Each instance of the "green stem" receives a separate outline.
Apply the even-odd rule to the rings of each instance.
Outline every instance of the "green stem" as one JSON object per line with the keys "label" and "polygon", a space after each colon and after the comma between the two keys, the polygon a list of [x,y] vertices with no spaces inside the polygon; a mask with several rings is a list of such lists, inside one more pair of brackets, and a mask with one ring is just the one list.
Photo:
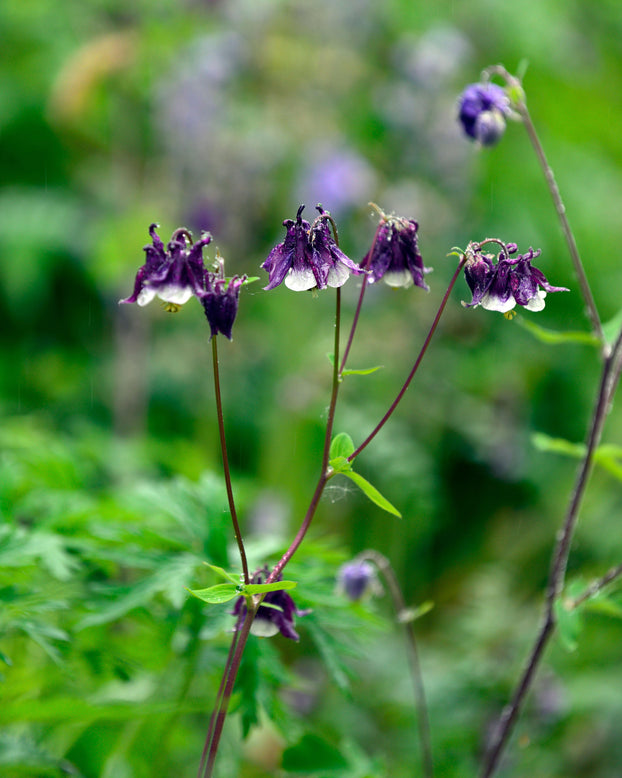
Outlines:
{"label": "green stem", "polygon": [[213,335],[212,340],[212,358],[216,405],[218,424],[220,443],[222,454],[224,475],[228,501],[234,532],[239,551],[243,571],[244,583],[249,584],[250,578],[246,554],[238,520],[235,505],[228,458],[224,426],[224,422],[220,384],[217,344],[217,335]]}

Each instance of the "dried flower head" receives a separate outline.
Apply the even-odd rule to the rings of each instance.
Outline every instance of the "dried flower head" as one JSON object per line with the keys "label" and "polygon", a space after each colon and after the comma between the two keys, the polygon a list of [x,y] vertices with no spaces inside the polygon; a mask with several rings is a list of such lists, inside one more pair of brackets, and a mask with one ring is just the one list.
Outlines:
{"label": "dried flower head", "polygon": [[378,209],[381,219],[371,248],[361,263],[361,267],[369,271],[369,283],[377,282],[382,279],[387,285],[395,287],[408,287],[414,284],[428,291],[428,287],[424,280],[424,274],[431,270],[424,267],[422,258],[419,252],[417,235],[418,225],[416,221],[394,216],[388,216]]}
{"label": "dried flower head", "polygon": [[211,337],[220,333],[232,340],[232,328],[237,314],[240,289],[247,279],[246,275],[241,277],[235,276],[229,279],[225,279],[224,268],[224,262],[221,258],[218,263],[218,269],[216,273],[207,272],[205,290],[199,296],[202,305],[211,330]]}

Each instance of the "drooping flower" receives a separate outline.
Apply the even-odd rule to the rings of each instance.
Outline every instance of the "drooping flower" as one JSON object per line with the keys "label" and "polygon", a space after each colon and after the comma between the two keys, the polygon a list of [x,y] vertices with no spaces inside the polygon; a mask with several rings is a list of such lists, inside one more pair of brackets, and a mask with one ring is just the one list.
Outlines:
{"label": "drooping flower", "polygon": [[206,289],[199,296],[201,302],[210,327],[212,337],[220,332],[231,341],[232,337],[232,329],[237,313],[240,288],[246,280],[247,276],[235,276],[228,280],[224,276],[224,263],[221,259],[217,273],[206,273]]}
{"label": "drooping flower", "polygon": [[137,272],[132,296],[120,301],[120,303],[136,303],[140,306],[146,305],[157,296],[170,305],[169,310],[175,310],[189,300],[193,295],[199,297],[205,290],[206,271],[202,255],[203,247],[209,244],[211,240],[209,233],[204,233],[198,242],[192,243],[192,235],[184,228],[176,230],[166,248],[156,232],[158,224],[151,224],[149,228],[152,244],[144,247],[146,262]]}
{"label": "drooping flower", "polygon": [[350,273],[358,274],[363,271],[340,250],[333,237],[327,223],[328,215],[318,206],[320,216],[312,225],[301,217],[304,205],[300,205],[295,220],[287,219],[282,223],[286,228],[286,239],[273,249],[261,267],[269,273],[269,282],[265,289],[271,290],[283,283],[291,290],[300,291],[342,286],[348,278]]}
{"label": "drooping flower", "polygon": [[416,221],[394,216],[388,216],[381,212],[381,221],[371,248],[361,263],[361,267],[369,271],[369,283],[383,280],[391,287],[408,287],[414,284],[428,291],[428,287],[424,280],[424,274],[431,270],[424,267],[418,248],[417,231],[419,226]]}
{"label": "drooping flower", "polygon": [[510,100],[504,89],[496,84],[490,82],[469,84],[464,90],[459,101],[459,119],[466,134],[483,145],[491,146],[498,142],[504,133],[506,125],[506,119],[510,114]]}
{"label": "drooping flower", "polygon": [[[299,640],[299,636],[295,629],[295,616],[302,617],[311,611],[297,609],[291,596],[284,590],[277,590],[266,594],[254,618],[250,632],[259,637],[271,637],[280,632],[285,637],[297,641]],[[246,616],[247,610],[245,598],[241,597],[236,601],[232,615],[238,617],[234,629],[239,631]],[[268,568],[264,567],[254,573],[251,579],[252,584],[262,584],[270,574]],[[281,575],[275,580],[282,580]]]}
{"label": "drooping flower", "polygon": [[516,244],[509,244],[498,254],[496,264],[492,254],[484,254],[482,248],[485,243],[499,241],[487,241],[481,244],[471,243],[466,249],[465,278],[472,293],[472,302],[462,304],[466,307],[476,307],[480,305],[487,310],[498,311],[505,314],[512,310],[517,304],[531,311],[541,311],[545,306],[546,292],[570,291],[566,288],[552,286],[541,271],[531,265],[531,260],[540,255],[541,251],[530,248],[525,254],[510,258],[517,250]]}
{"label": "drooping flower", "polygon": [[357,561],[356,559],[341,566],[337,575],[337,579],[338,589],[344,592],[351,601],[356,602],[362,599],[365,595],[378,589],[378,583],[374,567],[367,561]]}

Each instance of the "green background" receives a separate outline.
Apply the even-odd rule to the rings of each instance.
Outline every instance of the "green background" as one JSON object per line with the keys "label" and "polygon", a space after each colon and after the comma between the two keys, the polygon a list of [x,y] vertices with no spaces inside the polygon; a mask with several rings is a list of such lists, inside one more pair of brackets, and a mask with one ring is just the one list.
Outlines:
{"label": "green background", "polygon": [[[499,147],[482,151],[461,136],[455,119],[458,94],[486,66],[501,62],[513,73],[526,61],[526,98],[558,180],[603,321],[620,310],[622,220],[622,11],[616,0],[423,2],[216,0],[165,2],[6,0],[0,10],[0,339],[0,652],[0,772],[7,776],[194,776],[232,625],[225,606],[204,607],[184,591],[217,582],[201,561],[236,567],[220,471],[207,324],[194,299],[174,316],[155,303],[144,309],[116,304],[130,293],[151,222],[159,222],[164,241],[177,226],[210,230],[230,273],[262,276],[242,291],[233,342],[219,342],[227,432],[235,487],[253,565],[276,560],[302,519],[317,476],[330,381],[334,295],[262,290],[268,276],[258,269],[301,203],[321,202],[337,219],[342,249],[357,261],[367,252],[375,229],[368,201],[417,221],[431,292],[373,287],[368,294],[349,366],[385,366],[374,375],[344,381],[335,429],[360,442],[376,424],[409,371],[456,265],[450,249],[487,236],[543,249],[537,266],[569,293],[550,295],[543,313],[523,316],[551,330],[589,330],[572,268],[544,181],[521,125],[511,123]],[[401,510],[402,521],[383,513],[344,481],[331,483],[311,531],[287,575],[299,581],[296,600],[314,613],[299,620],[300,644],[276,638],[251,644],[217,770],[220,776],[296,775],[403,776],[421,773],[403,643],[386,594],[354,609],[334,589],[340,562],[369,546],[391,558],[410,603],[434,602],[434,609],[417,624],[439,776],[474,776],[493,718],[505,703],[537,629],[551,550],[572,486],[577,461],[535,448],[533,433],[582,442],[600,370],[597,355],[588,345],[545,345],[498,314],[460,306],[470,293],[460,278],[423,366],[393,420],[357,462],[357,469]],[[598,612],[586,613],[573,651],[557,641],[551,646],[502,770],[502,775],[618,776],[622,756],[619,598],[614,595]],[[582,510],[569,570],[570,579],[588,582],[622,560],[619,478],[597,469]],[[352,320],[359,281],[344,286],[344,327]],[[619,441],[622,417],[612,411],[604,441]],[[257,720],[243,746],[240,731]]]}

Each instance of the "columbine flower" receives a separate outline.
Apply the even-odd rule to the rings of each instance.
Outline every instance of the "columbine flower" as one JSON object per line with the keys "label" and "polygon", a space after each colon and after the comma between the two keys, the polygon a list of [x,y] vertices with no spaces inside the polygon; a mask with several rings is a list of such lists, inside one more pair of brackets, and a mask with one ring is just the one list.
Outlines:
{"label": "columbine flower", "polygon": [[284,282],[288,288],[297,291],[343,286],[351,272],[357,274],[363,271],[342,252],[336,244],[326,223],[328,215],[318,206],[320,216],[312,225],[301,217],[304,205],[300,205],[295,221],[287,218],[283,223],[287,230],[284,242],[274,247],[261,267],[269,273],[269,284],[264,288],[269,291]]}
{"label": "columbine flower", "polygon": [[414,284],[428,291],[428,287],[424,280],[424,273],[430,272],[429,268],[424,268],[422,258],[418,250],[417,235],[418,225],[416,221],[394,216],[387,216],[380,210],[381,221],[372,247],[361,263],[361,267],[370,271],[369,281],[373,283],[382,279],[391,287],[408,287]]}
{"label": "columbine flower", "polygon": [[206,317],[210,326],[211,336],[221,333],[231,340],[232,336],[232,327],[238,311],[238,302],[240,289],[246,280],[247,276],[235,276],[227,281],[224,275],[224,262],[220,260],[217,273],[206,273],[206,290],[200,293],[199,297],[204,309]]}
{"label": "columbine flower", "polygon": [[[294,627],[294,617],[307,615],[311,611],[297,609],[291,596],[283,589],[266,594],[259,608],[251,626],[251,633],[259,637],[272,637],[279,632],[285,637],[296,641],[300,638]],[[247,612],[245,597],[240,597],[236,602],[232,614],[238,617],[235,627],[236,631],[240,629]],[[269,574],[268,568],[264,567],[253,574],[251,583],[256,584],[263,583]],[[280,576],[275,580],[282,580]]]}
{"label": "columbine flower", "polygon": [[493,145],[500,140],[505,130],[506,118],[510,113],[510,100],[503,88],[493,83],[487,82],[471,84],[465,88],[460,98],[459,105],[459,119],[466,134],[483,145]]}
{"label": "columbine flower", "polygon": [[341,566],[338,572],[337,577],[338,588],[353,602],[361,600],[365,595],[378,589],[378,583],[374,567],[368,561],[358,561],[354,560]]}
{"label": "columbine flower", "polygon": [[175,311],[193,296],[199,296],[205,291],[205,278],[206,270],[203,263],[202,250],[211,240],[209,233],[205,233],[200,240],[193,244],[191,234],[184,227],[174,232],[166,249],[156,231],[158,224],[151,224],[149,230],[153,245],[145,245],[146,263],[138,270],[132,295],[119,303],[136,303],[140,306],[146,305],[157,296],[170,305],[169,310]]}
{"label": "columbine flower", "polygon": [[483,244],[470,243],[466,250],[465,277],[472,293],[472,303],[462,303],[467,307],[476,307],[480,305],[486,309],[506,313],[512,310],[517,304],[531,311],[541,311],[545,305],[546,292],[570,291],[565,288],[551,286],[542,272],[531,265],[531,260],[540,255],[541,251],[530,248],[528,252],[511,259],[508,257],[517,251],[517,244],[508,244],[498,255],[498,262],[494,263],[494,255],[482,253]]}

